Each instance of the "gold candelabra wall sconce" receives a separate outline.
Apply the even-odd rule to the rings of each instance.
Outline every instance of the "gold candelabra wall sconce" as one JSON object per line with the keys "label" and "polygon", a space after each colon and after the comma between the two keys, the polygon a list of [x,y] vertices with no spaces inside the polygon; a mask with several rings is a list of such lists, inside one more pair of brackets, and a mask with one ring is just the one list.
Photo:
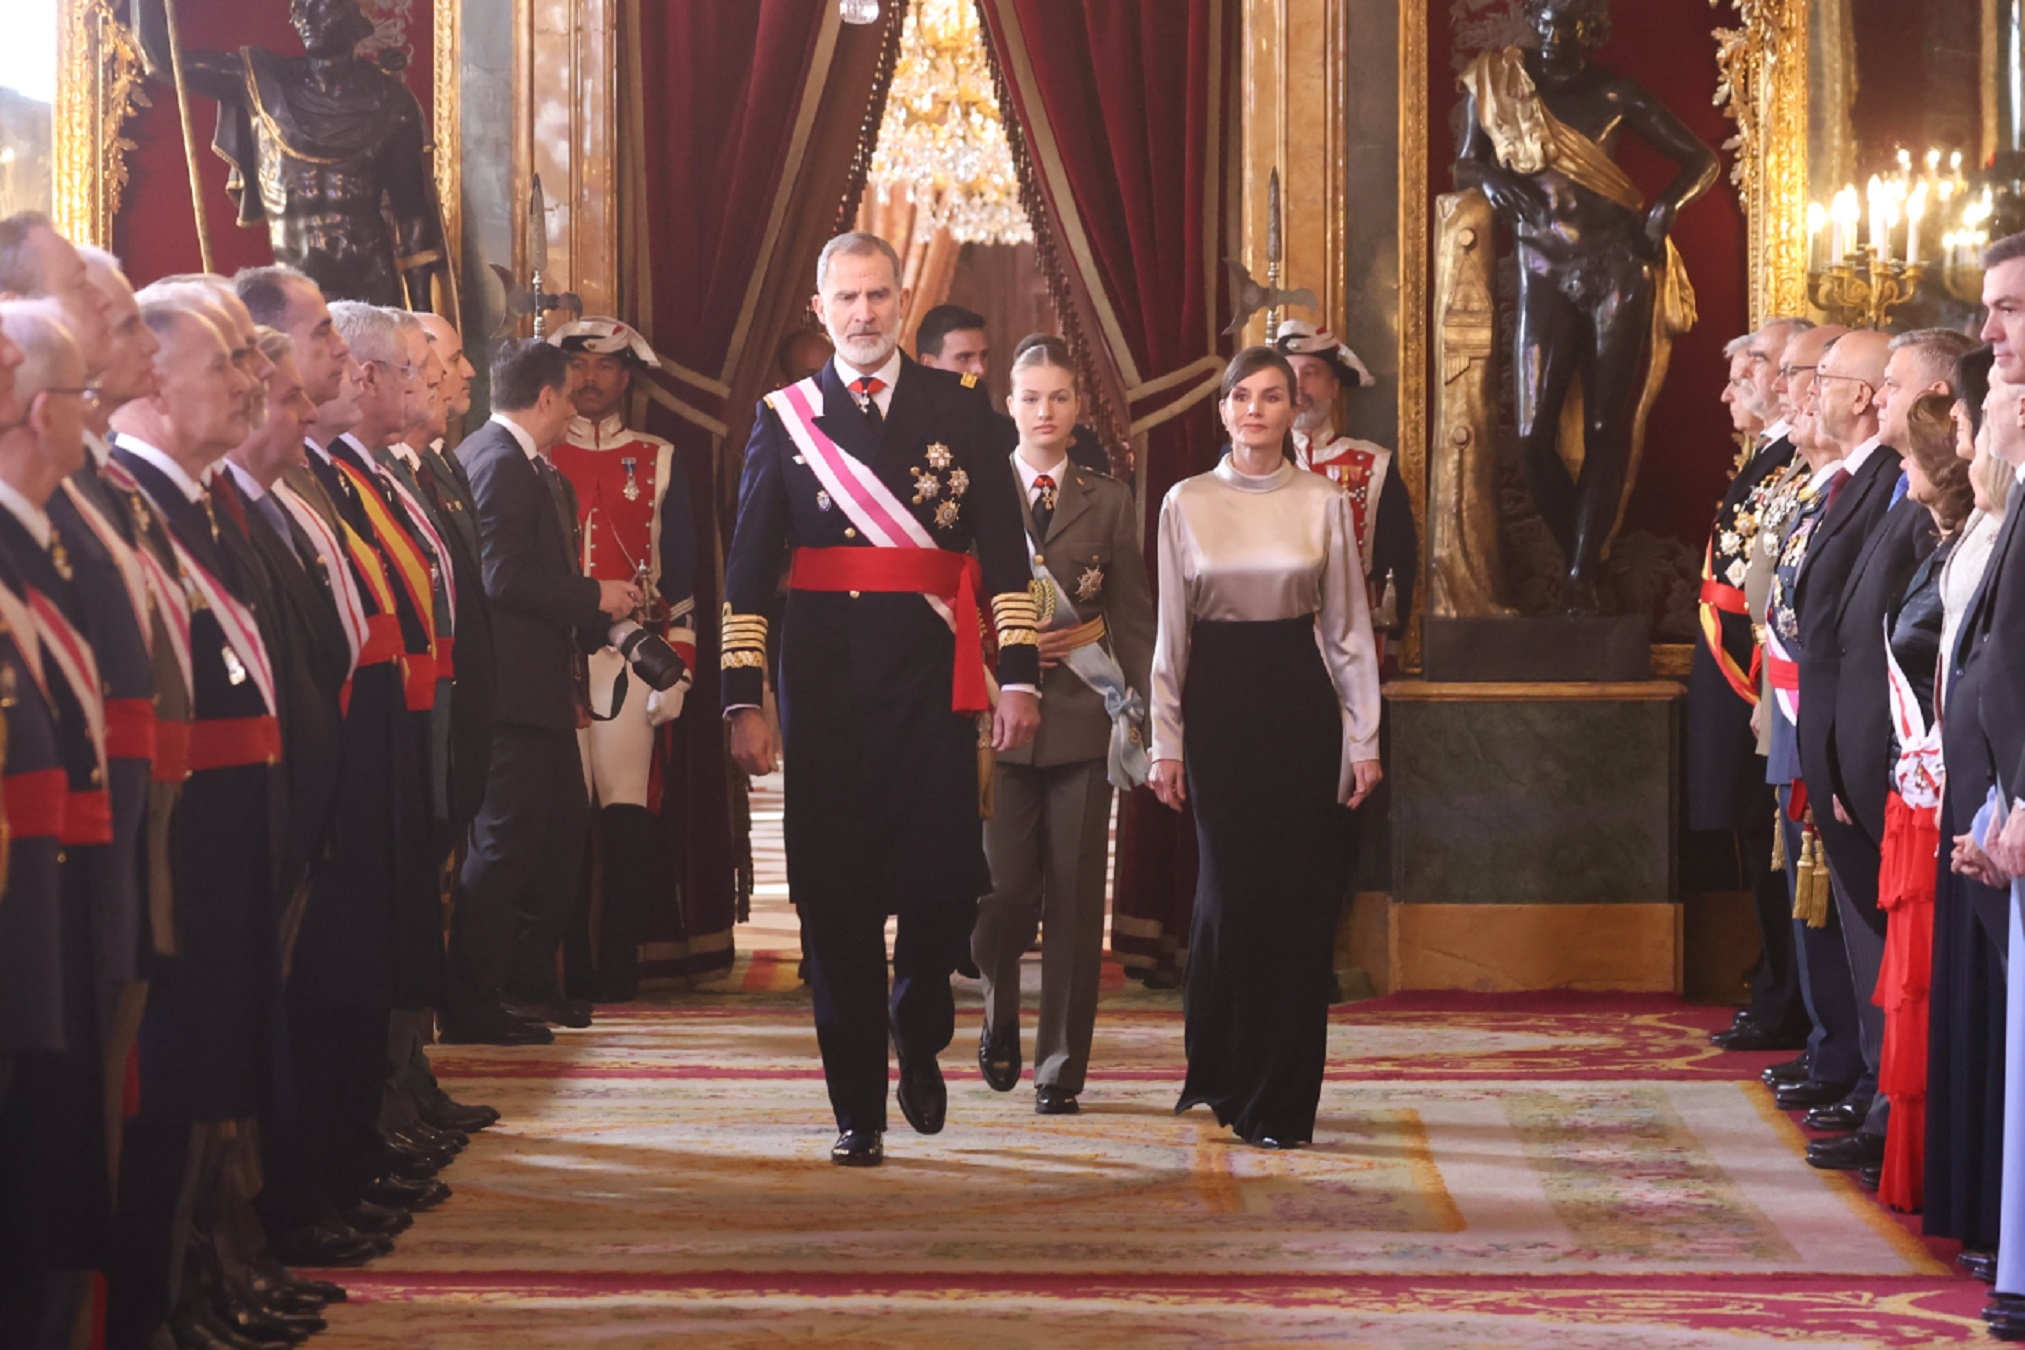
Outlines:
{"label": "gold candelabra wall sconce", "polygon": [[1832,322],[1843,327],[1882,330],[1889,326],[1893,312],[1916,295],[1928,269],[1922,264],[1883,257],[1877,249],[1866,245],[1855,253],[1820,268],[1813,278],[1812,301]]}

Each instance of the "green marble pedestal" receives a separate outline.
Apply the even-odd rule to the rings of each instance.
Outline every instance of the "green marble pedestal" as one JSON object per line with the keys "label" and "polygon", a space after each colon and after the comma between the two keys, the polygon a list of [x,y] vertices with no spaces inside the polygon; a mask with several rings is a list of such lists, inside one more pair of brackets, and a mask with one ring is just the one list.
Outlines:
{"label": "green marble pedestal", "polygon": [[1394,988],[1679,990],[1680,912],[1676,893],[1678,725],[1683,687],[1666,681],[1622,684],[1445,684],[1401,681],[1390,686],[1393,860],[1389,944]]}

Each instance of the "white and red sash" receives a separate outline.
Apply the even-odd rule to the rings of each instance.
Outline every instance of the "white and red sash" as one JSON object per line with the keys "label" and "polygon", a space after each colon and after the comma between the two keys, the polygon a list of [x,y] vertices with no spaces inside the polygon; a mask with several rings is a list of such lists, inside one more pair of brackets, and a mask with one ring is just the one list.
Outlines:
{"label": "white and red sash", "polygon": [[217,617],[227,642],[263,697],[266,713],[278,713],[275,679],[271,663],[252,613],[192,556],[178,545],[181,563],[204,601]]}
{"label": "white and red sash", "polygon": [[326,573],[350,650],[353,671],[367,637],[367,625],[365,608],[346,560],[345,550],[321,515],[287,483],[277,482],[272,489],[273,495],[312,541]]}
{"label": "white and red sash", "polygon": [[137,623],[141,631],[148,650],[152,655],[154,634],[148,611],[148,581],[135,552],[90,498],[78,490],[73,482],[66,479],[61,486],[88,527],[116,564]]}
{"label": "white and red sash", "polygon": [[46,702],[48,698],[48,686],[42,658],[42,643],[35,619],[25,600],[5,585],[0,585],[0,622],[13,636],[23,662]]}
{"label": "white and red sash", "polygon": [[[823,395],[816,377],[810,377],[766,396],[765,401],[779,415],[788,434],[833,501],[873,547],[939,549],[931,535],[869,467],[840,447],[815,424],[823,409]],[[953,632],[956,628],[954,612],[941,597],[923,594],[923,598]]]}
{"label": "white and red sash", "polygon": [[1780,641],[1773,627],[1768,623],[1765,633],[1765,652],[1767,679],[1779,712],[1789,724],[1797,726],[1797,720],[1800,695],[1798,666]]}
{"label": "white and red sash", "polygon": [[94,654],[89,644],[49,598],[30,587],[26,602],[44,653],[62,675],[83,712],[99,770],[99,782],[104,782],[107,763],[106,740],[106,711],[102,684]]}
{"label": "white and red sash", "polygon": [[1890,643],[1890,625],[1888,619],[1884,625],[1890,710],[1899,745],[1899,756],[1893,767],[1894,784],[1901,799],[1914,808],[1931,808],[1939,806],[1943,777],[1941,769],[1942,750],[1938,724],[1928,727],[1915,693]]}
{"label": "white and red sash", "polygon": [[[194,674],[191,651],[191,603],[186,583],[188,555],[162,521],[156,521],[183,571],[183,576],[172,575],[148,546],[138,547],[133,551],[145,575],[183,678],[185,688],[194,692]],[[146,510],[158,510],[135,477],[117,460],[108,460],[103,467],[104,476],[109,483],[143,503]]]}

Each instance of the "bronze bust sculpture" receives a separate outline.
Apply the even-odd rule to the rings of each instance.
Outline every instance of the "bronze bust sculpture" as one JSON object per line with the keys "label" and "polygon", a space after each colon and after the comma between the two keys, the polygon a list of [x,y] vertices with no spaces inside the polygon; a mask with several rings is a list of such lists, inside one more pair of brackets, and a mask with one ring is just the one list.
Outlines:
{"label": "bronze bust sculpture", "polygon": [[[1526,0],[1535,44],[1483,54],[1465,73],[1467,132],[1455,175],[1459,189],[1479,189],[1512,231],[1518,262],[1517,423],[1526,476],[1535,505],[1567,560],[1562,603],[1571,614],[1593,611],[1595,572],[1619,521],[1642,447],[1644,422],[1665,374],[1671,339],[1694,323],[1694,296],[1668,235],[1678,210],[1712,186],[1719,168],[1716,154],[1640,84],[1590,63],[1589,57],[1609,36],[1609,0]],[[1609,155],[1620,134],[1628,128],[1682,167],[1670,186],[1650,204]]]}
{"label": "bronze bust sculpture", "polygon": [[[218,101],[221,110],[214,148],[233,165],[228,187],[237,201],[240,225],[267,224],[275,259],[309,274],[329,297],[432,310],[430,280],[437,275],[448,281],[426,119],[414,96],[400,80],[354,50],[374,29],[356,0],[289,0],[290,22],[304,42],[304,54],[290,58],[255,46],[233,52],[183,51],[181,68],[191,91]],[[173,68],[163,0],[134,0],[135,27],[151,76],[167,80]]]}

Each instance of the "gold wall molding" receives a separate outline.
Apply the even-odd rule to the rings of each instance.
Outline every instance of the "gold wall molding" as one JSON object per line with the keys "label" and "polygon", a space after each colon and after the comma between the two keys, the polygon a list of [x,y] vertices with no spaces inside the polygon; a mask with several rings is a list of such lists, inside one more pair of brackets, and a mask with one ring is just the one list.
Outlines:
{"label": "gold wall molding", "polygon": [[58,31],[58,81],[53,117],[53,221],[60,232],[76,241],[110,246],[114,221],[129,177],[126,156],[136,145],[124,135],[124,123],[137,107],[150,104],[143,87],[140,54],[133,37],[118,16],[118,0],[61,0]]}
{"label": "gold wall molding", "polygon": [[460,11],[463,0],[434,0],[432,7],[432,167],[443,227],[444,244],[449,260],[448,275],[454,278],[462,276],[461,89]]}
{"label": "gold wall molding", "polygon": [[[1428,497],[1429,417],[1430,228],[1429,6],[1410,2],[1399,4],[1398,61],[1399,155],[1399,307],[1398,340],[1399,399],[1397,457],[1409,494],[1421,549],[1420,596],[1429,596]],[[1404,668],[1417,671],[1421,663],[1423,618],[1428,605],[1424,599],[1411,617],[1400,656]]]}
{"label": "gold wall molding", "polygon": [[1738,27],[1716,29],[1720,78],[1714,101],[1737,123],[1737,134],[1723,147],[1735,153],[1732,176],[1747,217],[1750,308],[1754,324],[1776,315],[1805,315],[1808,311],[1807,282],[1808,241],[1806,219],[1809,126],[1808,41],[1810,0],[1710,0],[1712,8],[1727,3],[1735,13]]}

